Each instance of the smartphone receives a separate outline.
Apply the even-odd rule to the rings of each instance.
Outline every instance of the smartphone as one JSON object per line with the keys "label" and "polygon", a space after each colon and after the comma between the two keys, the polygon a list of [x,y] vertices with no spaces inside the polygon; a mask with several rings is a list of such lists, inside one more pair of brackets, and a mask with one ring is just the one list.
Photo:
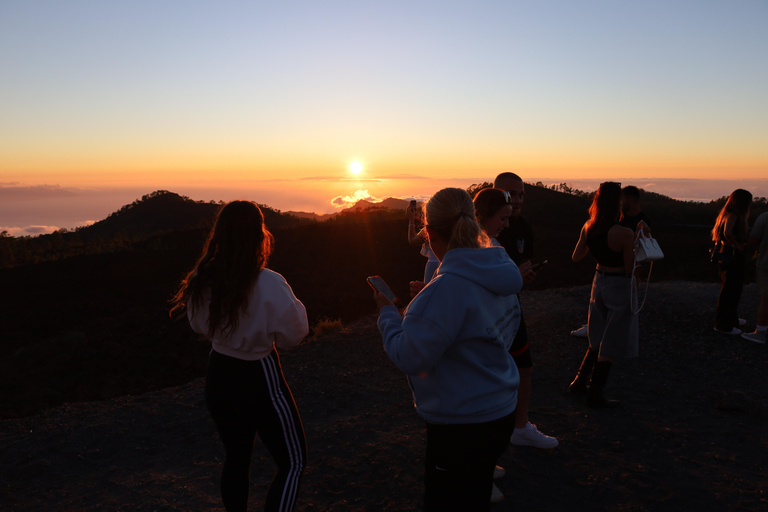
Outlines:
{"label": "smartphone", "polygon": [[397,305],[401,304],[399,300],[380,276],[369,276],[367,279],[368,284],[376,291],[386,296],[393,304]]}
{"label": "smartphone", "polygon": [[543,261],[536,264],[532,265],[531,269],[535,271],[537,271],[542,267],[548,264],[548,260],[543,260]]}

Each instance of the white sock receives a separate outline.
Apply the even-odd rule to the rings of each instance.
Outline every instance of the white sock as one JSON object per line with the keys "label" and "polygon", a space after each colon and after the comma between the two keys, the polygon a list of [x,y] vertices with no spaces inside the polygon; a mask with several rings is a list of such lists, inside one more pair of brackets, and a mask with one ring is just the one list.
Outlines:
{"label": "white sock", "polygon": [[759,332],[768,330],[768,326],[761,325],[757,325],[756,327],[756,331]]}

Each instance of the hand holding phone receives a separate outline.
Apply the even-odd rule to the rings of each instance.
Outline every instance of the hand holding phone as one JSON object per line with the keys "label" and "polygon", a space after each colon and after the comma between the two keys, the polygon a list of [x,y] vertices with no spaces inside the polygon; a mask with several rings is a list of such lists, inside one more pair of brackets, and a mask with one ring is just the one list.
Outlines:
{"label": "hand holding phone", "polygon": [[536,271],[537,271],[544,266],[548,264],[548,260],[544,260],[531,266],[531,270]]}
{"label": "hand holding phone", "polygon": [[[383,295],[394,305],[401,308],[401,303],[394,293],[391,290],[383,279],[379,276],[369,276],[367,279],[368,284],[377,292]],[[379,304],[379,309],[383,305]]]}

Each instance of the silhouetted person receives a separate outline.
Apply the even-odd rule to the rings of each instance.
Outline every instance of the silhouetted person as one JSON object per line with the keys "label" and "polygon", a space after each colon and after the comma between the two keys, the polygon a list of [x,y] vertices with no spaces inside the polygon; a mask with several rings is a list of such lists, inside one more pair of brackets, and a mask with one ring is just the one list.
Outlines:
{"label": "silhouetted person", "polygon": [[589,346],[576,377],[569,387],[572,393],[588,392],[587,406],[595,408],[616,407],[618,402],[606,399],[603,393],[612,363],[615,359],[636,357],[638,353],[638,320],[631,307],[631,277],[634,261],[634,243],[635,235],[632,230],[619,224],[621,195],[620,183],[604,182],[600,186],[589,209],[590,218],[581,229],[579,240],[572,255],[573,262],[578,262],[588,254],[592,255],[597,263],[591,294],[588,320]]}
{"label": "silhouetted person", "polygon": [[768,211],[759,215],[750,233],[749,246],[758,247],[758,251],[756,265],[756,279],[757,289],[759,296],[759,303],[757,311],[756,326],[756,330],[751,333],[743,333],[742,338],[758,343],[762,344],[766,343],[766,334],[768,331]]}
{"label": "silhouetted person", "polygon": [[[621,210],[621,217],[619,223],[620,225],[631,229],[637,234],[638,230],[642,229],[646,235],[650,235],[650,221],[646,214],[641,210],[639,199],[640,192],[638,188],[629,184],[622,189]],[[587,324],[583,324],[580,328],[571,331],[571,336],[587,338],[588,334],[588,328]]]}
{"label": "silhouetted person", "polygon": [[747,321],[738,317],[738,307],[743,288],[745,265],[745,249],[748,238],[748,228],[747,223],[752,197],[751,193],[743,189],[736,189],[729,197],[719,214],[712,230],[712,239],[717,245],[717,250],[721,255],[721,261],[718,265],[721,282],[721,287],[715,317],[714,328],[717,332],[733,335],[741,334],[740,326]]}
{"label": "silhouetted person", "polygon": [[433,276],[439,265],[439,261],[435,256],[430,247],[427,238],[427,233],[424,227],[418,230],[415,228],[415,223],[418,219],[421,223],[421,208],[409,206],[406,212],[409,223],[408,226],[408,240],[410,245],[421,247],[421,254],[428,258],[425,268],[424,275],[424,283],[429,282]]}
{"label": "silhouetted person", "polygon": [[221,497],[227,511],[246,512],[249,491],[249,474],[255,439],[257,433],[279,467],[267,494],[264,511],[293,511],[306,458],[306,442],[303,428],[296,405],[282,372],[277,350],[296,346],[308,333],[306,310],[281,275],[265,268],[273,247],[273,237],[265,226],[262,212],[256,204],[248,201],[233,201],[222,207],[196,266],[184,279],[175,297],[172,311],[186,307],[190,324],[196,332],[207,335],[212,344],[206,377],[205,394],[206,404],[219,432],[226,454],[221,477]]}
{"label": "silhouetted person", "polygon": [[489,510],[493,475],[497,460],[506,449],[513,429],[519,379],[517,368],[509,352],[519,325],[519,306],[516,294],[522,286],[522,279],[514,264],[502,248],[491,247],[476,220],[472,200],[466,191],[456,188],[439,190],[426,204],[426,220],[429,242],[440,263],[436,276],[413,298],[402,318],[395,306],[382,294],[373,293],[379,309],[378,323],[386,352],[399,369],[407,374],[417,411],[426,423],[425,487],[424,508],[425,512],[460,512]]}
{"label": "silhouetted person", "polygon": [[[631,229],[636,233],[639,227],[646,227],[650,228],[650,220],[640,207],[640,191],[636,186],[629,185],[622,188],[621,212],[620,225]],[[641,221],[644,226],[640,226]]]}

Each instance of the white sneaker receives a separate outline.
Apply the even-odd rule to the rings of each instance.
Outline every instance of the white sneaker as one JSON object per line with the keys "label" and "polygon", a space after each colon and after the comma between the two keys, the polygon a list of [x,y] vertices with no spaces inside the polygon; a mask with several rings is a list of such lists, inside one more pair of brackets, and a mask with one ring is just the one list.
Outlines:
{"label": "white sneaker", "polygon": [[492,493],[490,498],[490,502],[492,503],[496,503],[500,502],[504,499],[504,495],[503,494],[498,488],[495,484],[493,484]]}
{"label": "white sneaker", "polygon": [[721,330],[723,329],[714,328],[715,331],[721,333],[729,335],[733,335],[736,336],[742,333],[742,331],[734,326],[731,331]]}
{"label": "white sneaker", "polygon": [[494,481],[495,480],[499,479],[505,476],[505,469],[502,467],[497,465],[494,470],[493,477]]}
{"label": "white sneaker", "polygon": [[557,447],[559,443],[556,438],[544,434],[539,431],[534,424],[528,423],[522,428],[515,428],[510,440],[511,444],[519,446],[531,446],[543,449],[551,449]]}
{"label": "white sneaker", "polygon": [[750,333],[742,333],[741,336],[744,339],[755,342],[755,343],[764,344],[766,343],[766,334],[768,331],[757,331]]}
{"label": "white sneaker", "polygon": [[570,332],[570,335],[576,337],[588,338],[588,325],[584,324],[586,325],[583,325],[579,328]]}

